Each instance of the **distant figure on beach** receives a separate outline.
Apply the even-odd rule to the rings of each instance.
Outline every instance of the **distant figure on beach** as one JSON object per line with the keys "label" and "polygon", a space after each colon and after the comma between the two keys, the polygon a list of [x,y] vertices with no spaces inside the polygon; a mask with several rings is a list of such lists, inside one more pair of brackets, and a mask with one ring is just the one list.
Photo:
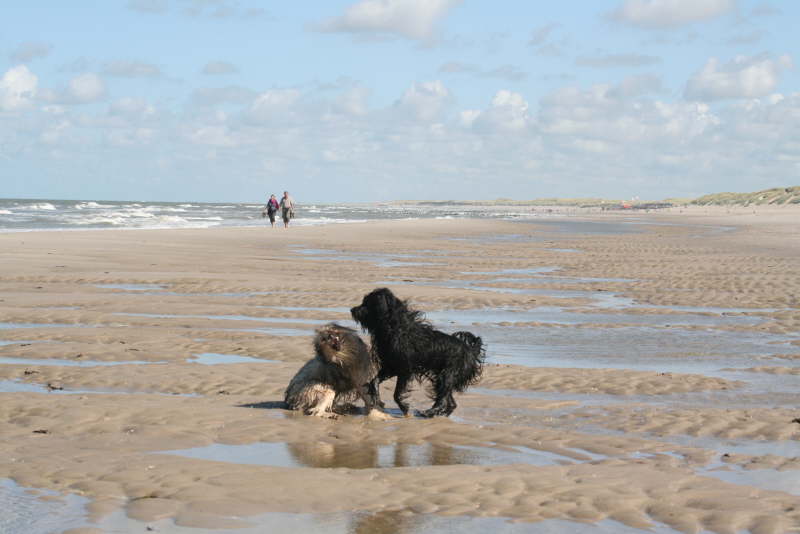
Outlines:
{"label": "distant figure on beach", "polygon": [[281,208],[274,194],[272,194],[268,200],[267,203],[262,211],[262,217],[268,216],[271,224],[274,229],[275,226],[275,216],[276,212]]}
{"label": "distant figure on beach", "polygon": [[294,217],[294,207],[293,198],[289,195],[288,191],[284,191],[284,194],[280,202],[280,206],[282,211],[282,218],[284,223],[284,227],[288,229],[290,219]]}

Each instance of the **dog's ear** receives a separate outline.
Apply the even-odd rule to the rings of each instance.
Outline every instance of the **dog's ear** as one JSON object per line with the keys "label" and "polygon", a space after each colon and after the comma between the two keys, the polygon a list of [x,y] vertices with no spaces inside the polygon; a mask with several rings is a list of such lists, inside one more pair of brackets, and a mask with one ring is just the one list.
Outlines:
{"label": "dog's ear", "polygon": [[379,312],[383,315],[390,310],[395,299],[394,295],[392,294],[390,290],[384,288],[377,291],[375,295],[376,299],[376,304]]}

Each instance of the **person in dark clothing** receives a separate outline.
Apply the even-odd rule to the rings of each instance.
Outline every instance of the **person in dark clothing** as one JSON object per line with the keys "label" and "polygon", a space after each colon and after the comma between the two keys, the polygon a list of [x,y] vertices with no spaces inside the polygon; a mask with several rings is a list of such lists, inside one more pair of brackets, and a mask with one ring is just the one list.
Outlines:
{"label": "person in dark clothing", "polygon": [[277,211],[281,208],[274,194],[272,194],[269,199],[262,212],[262,217],[268,216],[271,224],[274,229],[275,223],[275,216]]}

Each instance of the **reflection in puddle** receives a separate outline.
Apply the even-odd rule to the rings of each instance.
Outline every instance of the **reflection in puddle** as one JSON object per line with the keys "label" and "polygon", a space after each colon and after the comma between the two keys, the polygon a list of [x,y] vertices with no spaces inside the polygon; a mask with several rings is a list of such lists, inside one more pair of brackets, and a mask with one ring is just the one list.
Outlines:
{"label": "reflection in puddle", "polygon": [[261,442],[245,445],[214,444],[204,447],[164,452],[198,459],[242,464],[284,467],[345,468],[353,469],[411,467],[466,464],[473,465],[483,465],[521,463],[536,465],[552,465],[573,460],[552,453],[530,449],[505,450],[489,448],[428,444],[420,445],[412,444],[370,445],[361,443],[335,444],[323,442],[309,443],[270,443]]}
{"label": "reflection in puddle", "polygon": [[87,367],[101,367],[106,366],[129,365],[163,364],[167,362],[139,361],[107,361],[85,360],[44,359],[26,358],[0,357],[0,365],[4,364],[9,365],[27,365],[50,366]]}
{"label": "reflection in puddle", "polygon": [[380,267],[392,267],[438,265],[443,265],[439,262],[423,261],[413,261],[419,259],[429,260],[429,257],[422,256],[415,254],[399,254],[345,252],[336,250],[305,248],[298,246],[291,246],[290,250],[295,253],[301,254],[308,259],[316,260],[337,261],[358,261],[369,262]]}
{"label": "reflection in puddle", "polygon": [[[43,385],[27,383],[14,380],[4,380],[0,380],[0,393],[16,393],[20,392],[27,393],[47,393],[52,391]],[[56,390],[53,392],[63,392],[63,390]]]}
{"label": "reflection in puddle", "polygon": [[54,328],[77,327],[81,327],[85,325],[73,324],[51,323],[22,323],[0,322],[0,330],[7,329],[17,329],[40,328]]}
{"label": "reflection in puddle", "polygon": [[273,533],[278,534],[311,532],[318,534],[482,534],[489,532],[496,534],[674,534],[675,530],[657,524],[645,530],[630,527],[612,520],[605,520],[595,523],[574,522],[561,519],[551,519],[533,523],[527,522],[513,522],[503,517],[444,516],[433,514],[416,514],[406,509],[374,512],[359,511],[311,514],[276,512],[248,517],[234,516],[229,518],[247,522],[236,529],[222,530],[177,526],[169,519],[143,523],[127,517],[121,512],[114,513],[102,520],[98,526],[108,532],[143,532],[149,530],[171,534],[256,534]]}
{"label": "reflection in puddle", "polygon": [[242,315],[206,315],[172,314],[139,313],[125,312],[117,312],[112,315],[153,318],[193,318],[215,320],[247,321],[262,322],[285,323],[310,324],[326,324],[329,320],[301,318],[258,317]]}
{"label": "reflection in puddle", "polygon": [[19,485],[11,479],[0,477],[0,532],[4,534],[49,534],[83,526],[87,524],[85,508],[88,500],[78,496],[70,494],[62,496],[56,492],[47,490],[32,490]]}
{"label": "reflection in puddle", "polygon": [[644,231],[642,225],[649,224],[649,222],[632,220],[628,221],[598,221],[576,220],[538,220],[531,222],[537,227],[542,227],[549,231],[573,234],[602,235],[612,235],[621,234],[640,233]]}
{"label": "reflection in puddle", "polygon": [[559,267],[551,266],[545,266],[541,267],[524,268],[514,269],[505,269],[497,271],[475,272],[462,272],[459,274],[470,275],[497,275],[497,276],[510,274],[527,275],[536,275],[553,272],[559,270]]}
{"label": "reflection in puddle", "polygon": [[79,390],[67,389],[54,389],[41,384],[20,382],[15,380],[4,380],[0,379],[0,393],[37,393],[60,394],[73,395],[78,394],[82,395],[91,394],[132,395],[141,394],[169,396],[172,397],[198,397],[198,394],[185,394],[149,391],[112,390],[98,389],[83,389]]}
{"label": "reflection in puddle", "polygon": [[274,360],[263,359],[257,358],[230,354],[212,353],[201,353],[193,356],[188,362],[209,365],[225,364],[244,363],[278,363]]}
{"label": "reflection in puddle", "polygon": [[727,466],[700,470],[696,473],[702,476],[710,476],[732,484],[751,486],[766,490],[784,492],[800,496],[800,475],[796,470],[778,471],[771,469],[757,469],[747,470],[734,466]]}
{"label": "reflection in puddle", "polygon": [[313,330],[309,329],[281,328],[277,327],[273,328],[266,327],[264,328],[238,329],[220,329],[221,331],[232,332],[256,333],[277,336],[308,336],[313,335]]}
{"label": "reflection in puddle", "polygon": [[[683,446],[694,447],[714,451],[720,454],[736,454],[757,456],[766,455],[773,455],[788,458],[795,458],[800,456],[800,442],[791,440],[781,441],[771,441],[719,438],[711,436],[692,436],[684,435],[662,436],[658,435],[657,440]],[[788,473],[794,473],[798,481],[800,481],[797,470],[789,470]]]}
{"label": "reflection in puddle", "polygon": [[[773,363],[765,357],[781,354],[786,351],[790,337],[779,335],[744,331],[686,330],[678,328],[628,327],[608,328],[557,328],[545,326],[520,328],[484,326],[472,327],[475,334],[482,336],[489,346],[490,362],[532,366],[546,366],[575,367],[586,361],[595,368],[614,361],[636,368],[637,363],[648,365],[648,360],[667,365],[666,355],[681,354],[674,361],[691,365],[702,357],[711,359],[710,365],[725,367],[748,367]],[[774,363],[786,366],[800,363],[782,361]]]}
{"label": "reflection in puddle", "polygon": [[349,307],[311,307],[289,306],[256,306],[258,307],[274,309],[288,311],[311,311],[345,313],[349,313],[350,309]]}
{"label": "reflection in puddle", "polygon": [[488,309],[456,310],[435,311],[426,313],[427,318],[435,322],[468,325],[476,323],[486,324],[507,322],[516,323],[534,322],[567,325],[590,324],[642,324],[652,326],[663,326],[678,325],[701,326],[752,325],[763,323],[763,317],[740,315],[725,315],[717,316],[693,314],[644,314],[571,312],[564,308],[551,306],[544,306],[528,310],[501,309],[503,308]]}
{"label": "reflection in puddle", "polygon": [[95,287],[106,289],[116,289],[128,291],[156,291],[168,288],[167,286],[155,284],[94,284],[94,288]]}

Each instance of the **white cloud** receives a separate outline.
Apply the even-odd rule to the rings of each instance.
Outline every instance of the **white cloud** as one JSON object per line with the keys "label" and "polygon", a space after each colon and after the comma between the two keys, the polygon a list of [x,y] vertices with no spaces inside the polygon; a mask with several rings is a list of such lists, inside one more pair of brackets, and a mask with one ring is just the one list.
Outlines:
{"label": "white cloud", "polygon": [[494,96],[489,107],[476,116],[470,113],[461,116],[461,123],[469,121],[473,127],[480,130],[503,131],[517,131],[524,130],[529,124],[529,104],[521,94],[507,90],[500,90]]}
{"label": "white cloud", "polygon": [[68,84],[68,96],[70,101],[77,103],[89,103],[101,100],[106,96],[106,87],[104,81],[97,75],[93,73],[84,73],[71,79]]}
{"label": "white cloud", "polygon": [[336,102],[336,109],[343,112],[351,115],[364,116],[369,112],[368,105],[368,101],[371,91],[365,87],[357,86],[349,89],[337,97]]}
{"label": "white cloud", "polygon": [[124,97],[112,102],[109,107],[109,114],[129,117],[142,118],[152,117],[156,112],[155,107],[144,100],[136,98]]}
{"label": "white cloud", "polygon": [[118,60],[107,63],[103,68],[102,73],[109,76],[132,78],[158,78],[163,76],[161,70],[156,66],[145,62],[129,60]]}
{"label": "white cloud", "polygon": [[258,94],[254,91],[240,86],[230,85],[229,86],[213,88],[200,88],[193,91],[191,99],[193,104],[203,107],[212,107],[224,104],[245,104],[252,101]]}
{"label": "white cloud", "polygon": [[325,21],[318,25],[318,31],[398,36],[416,40],[427,40],[432,38],[436,24],[454,7],[461,3],[461,0],[361,0],[347,8],[343,15]]}
{"label": "white cloud", "polygon": [[[175,184],[184,176],[199,177],[187,191],[210,200],[240,194],[238,176],[257,176],[264,180],[292,179],[291,188],[300,198],[337,201],[401,198],[474,198],[600,195],[656,198],[725,188],[756,189],[776,176],[796,176],[800,169],[800,144],[797,140],[797,125],[800,118],[800,94],[776,95],[714,103],[686,101],[662,91],[660,78],[647,74],[625,78],[614,84],[561,88],[536,99],[522,91],[502,89],[482,106],[456,107],[457,95],[440,81],[418,82],[399,92],[393,105],[369,107],[370,89],[348,79],[323,87],[273,89],[259,93],[239,88],[248,98],[208,100],[207,106],[181,106],[182,112],[170,112],[171,102],[157,106],[137,97],[114,98],[107,107],[33,106],[42,90],[29,81],[24,92],[28,108],[16,107],[14,113],[0,112],[0,157],[22,154],[48,165],[58,152],[59,169],[84,170],[89,160],[103,169],[103,161],[123,162],[135,186],[159,187],[149,176],[166,176]],[[231,176],[231,188],[220,193],[216,176]],[[8,93],[7,75],[2,77],[3,97]],[[204,178],[215,184],[203,189]]]}
{"label": "white cloud", "polygon": [[632,53],[625,54],[609,54],[597,56],[578,56],[575,61],[576,65],[583,66],[600,68],[617,67],[636,67],[653,65],[661,62],[661,58],[654,56]]}
{"label": "white cloud", "polygon": [[736,6],[736,0],[625,0],[620,7],[611,14],[613,18],[622,22],[637,26],[649,28],[664,28],[681,26],[687,24],[711,19],[732,11]]}
{"label": "white cloud", "polygon": [[21,44],[11,52],[10,57],[11,61],[15,63],[27,63],[35,59],[45,57],[50,54],[52,48],[49,44],[38,42],[27,42]]}
{"label": "white cloud", "polygon": [[439,80],[429,82],[415,83],[405,91],[397,104],[400,108],[408,111],[416,118],[423,121],[429,121],[437,118],[450,99],[450,92]]}
{"label": "white cloud", "polygon": [[189,137],[192,142],[196,144],[207,145],[219,147],[234,147],[240,144],[231,133],[229,129],[226,125],[210,125],[200,127],[190,132]]}
{"label": "white cloud", "polygon": [[32,105],[32,101],[37,92],[38,78],[24,65],[20,65],[7,70],[0,81],[0,110],[11,111],[25,109]]}
{"label": "white cloud", "polygon": [[274,120],[288,117],[291,113],[293,105],[297,102],[301,95],[300,91],[296,89],[272,89],[258,95],[254,100],[250,106],[246,116],[250,120],[257,122],[269,122]]}
{"label": "white cloud", "polygon": [[693,100],[714,100],[761,97],[769,94],[776,89],[781,72],[792,66],[792,60],[787,54],[775,59],[765,56],[748,57],[744,56],[738,56],[726,64],[721,64],[717,58],[710,58],[702,69],[696,73],[688,80],[684,93],[685,98]]}
{"label": "white cloud", "polygon": [[442,64],[439,68],[439,72],[451,74],[467,74],[482,78],[495,78],[515,82],[524,81],[527,77],[527,73],[512,65],[504,65],[490,69],[483,69],[475,65],[462,63],[457,61],[452,61]]}
{"label": "white cloud", "polygon": [[540,26],[533,30],[531,37],[528,44],[532,46],[540,46],[545,44],[549,39],[554,30],[559,27],[559,24],[554,23],[550,23],[545,25]]}
{"label": "white cloud", "polygon": [[614,98],[632,98],[651,93],[659,93],[665,90],[658,76],[651,74],[642,74],[644,75],[630,76],[624,79],[617,85],[609,89],[608,95]]}
{"label": "white cloud", "polygon": [[237,73],[238,71],[237,67],[229,62],[221,61],[211,61],[206,64],[202,69],[202,73],[208,75],[221,75]]}

